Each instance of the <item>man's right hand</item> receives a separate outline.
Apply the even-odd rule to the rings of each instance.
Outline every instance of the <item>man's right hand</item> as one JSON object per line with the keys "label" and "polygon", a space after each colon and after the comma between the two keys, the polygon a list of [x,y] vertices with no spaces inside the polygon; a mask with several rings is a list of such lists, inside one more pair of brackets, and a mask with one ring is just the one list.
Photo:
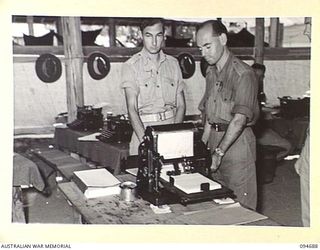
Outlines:
{"label": "man's right hand", "polygon": [[128,112],[128,113],[132,127],[138,138],[141,144],[144,134],[144,126],[140,118],[138,111],[138,95],[135,91],[130,88],[125,88],[125,94]]}
{"label": "man's right hand", "polygon": [[221,163],[221,161],[222,157],[217,155],[214,153],[212,156],[212,163],[210,168],[212,172],[216,172],[218,169]]}

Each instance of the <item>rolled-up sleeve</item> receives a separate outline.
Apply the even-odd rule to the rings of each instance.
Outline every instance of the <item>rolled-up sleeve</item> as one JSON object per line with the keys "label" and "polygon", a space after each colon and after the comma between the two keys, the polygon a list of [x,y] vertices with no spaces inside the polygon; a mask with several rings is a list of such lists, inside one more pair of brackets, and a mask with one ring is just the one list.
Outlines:
{"label": "rolled-up sleeve", "polygon": [[234,106],[232,110],[232,114],[240,113],[246,116],[248,122],[251,122],[254,116],[255,109],[257,104],[257,96],[258,86],[254,72],[250,71],[246,71],[241,75],[239,84],[236,93],[235,92]]}
{"label": "rolled-up sleeve", "polygon": [[135,79],[135,76],[134,71],[131,65],[126,63],[125,62],[122,66],[121,73],[121,88],[125,89],[126,88],[131,88],[137,92],[138,92],[139,88],[138,88],[137,84],[134,79]]}

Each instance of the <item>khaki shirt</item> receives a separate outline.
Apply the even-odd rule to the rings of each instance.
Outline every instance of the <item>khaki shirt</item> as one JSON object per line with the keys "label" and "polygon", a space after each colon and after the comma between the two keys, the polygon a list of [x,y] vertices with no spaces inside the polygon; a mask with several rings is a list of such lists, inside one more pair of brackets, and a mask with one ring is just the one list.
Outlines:
{"label": "khaki shirt", "polygon": [[207,70],[206,79],[206,90],[204,96],[199,105],[199,109],[204,112],[209,123],[229,123],[236,112],[244,115],[247,117],[247,126],[254,125],[259,115],[259,109],[257,97],[258,86],[257,79],[254,72],[249,65],[246,64],[237,58],[230,52],[230,54],[221,72],[217,71],[216,66],[209,66]]}
{"label": "khaki shirt", "polygon": [[160,51],[160,61],[158,66],[154,65],[148,56],[148,54],[144,48],[140,52],[134,55],[127,61],[123,65],[121,74],[122,78],[121,83],[121,88],[131,88],[138,94],[138,110],[139,114],[146,114],[162,112],[175,108],[177,104],[177,94],[185,89],[182,80],[182,74],[178,62],[175,58]]}

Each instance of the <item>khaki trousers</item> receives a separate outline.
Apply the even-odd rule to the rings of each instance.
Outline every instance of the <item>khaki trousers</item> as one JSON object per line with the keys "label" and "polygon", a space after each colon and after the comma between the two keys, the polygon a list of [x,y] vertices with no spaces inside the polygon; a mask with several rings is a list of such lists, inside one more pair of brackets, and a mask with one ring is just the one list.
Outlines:
{"label": "khaki trousers", "polygon": [[[237,197],[236,199],[245,207],[255,210],[257,205],[257,192],[256,169],[255,163],[256,157],[256,140],[251,128],[247,127],[227,151],[223,158],[220,166],[218,170],[212,177],[227,187],[234,191],[234,193]],[[225,132],[217,132],[211,129],[208,145],[212,152],[212,153],[219,143]]]}

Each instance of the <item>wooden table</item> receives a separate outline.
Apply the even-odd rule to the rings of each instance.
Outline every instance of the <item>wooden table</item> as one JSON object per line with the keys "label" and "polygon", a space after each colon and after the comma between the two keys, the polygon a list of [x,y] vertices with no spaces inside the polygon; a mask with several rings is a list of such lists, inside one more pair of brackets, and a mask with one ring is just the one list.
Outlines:
{"label": "wooden table", "polygon": [[[148,202],[141,199],[129,203],[120,200],[120,196],[110,196],[92,199],[86,199],[83,194],[73,182],[59,183],[58,187],[73,206],[82,216],[83,220],[89,224],[164,224],[187,225],[234,225],[239,224],[269,226],[280,226],[277,223],[251,210],[244,208],[237,204],[229,205],[218,205],[211,201],[192,204],[185,206],[178,204],[169,204],[173,213],[161,214],[155,214],[151,209]],[[121,181],[129,178],[119,178]],[[246,222],[244,218],[248,219]]]}
{"label": "wooden table", "polygon": [[55,128],[55,143],[58,148],[70,151],[78,154],[90,160],[90,161],[98,163],[99,165],[107,168],[112,171],[116,175],[121,172],[121,165],[126,158],[128,157],[129,153],[129,147],[128,143],[107,143],[99,141],[79,141],[78,138],[95,132],[87,132],[77,131],[67,128]]}

